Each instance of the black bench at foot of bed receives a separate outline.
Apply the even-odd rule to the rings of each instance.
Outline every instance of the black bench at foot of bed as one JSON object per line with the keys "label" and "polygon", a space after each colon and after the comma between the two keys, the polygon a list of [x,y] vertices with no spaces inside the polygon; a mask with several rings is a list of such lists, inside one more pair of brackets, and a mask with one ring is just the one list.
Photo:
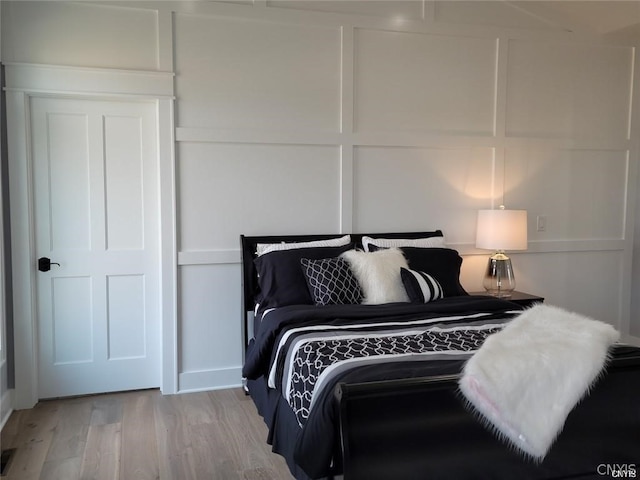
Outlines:
{"label": "black bench at foot of bed", "polygon": [[542,463],[538,464],[525,458],[497,438],[466,408],[457,387],[458,375],[452,375],[426,379],[413,379],[356,384],[338,384],[335,397],[339,403],[344,475],[345,480],[406,479],[543,479],[606,478],[601,474],[611,468],[640,472],[640,349],[618,346],[606,373],[568,416],[563,430]]}

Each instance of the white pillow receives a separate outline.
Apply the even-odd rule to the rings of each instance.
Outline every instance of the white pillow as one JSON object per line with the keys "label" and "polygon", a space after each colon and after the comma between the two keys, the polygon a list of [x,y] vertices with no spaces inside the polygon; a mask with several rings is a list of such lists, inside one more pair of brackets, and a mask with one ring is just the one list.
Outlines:
{"label": "white pillow", "polygon": [[351,235],[345,235],[338,238],[305,242],[290,242],[286,243],[284,242],[268,244],[264,244],[258,243],[256,246],[256,254],[259,256],[274,251],[279,251],[293,249],[319,247],[331,247],[347,245],[351,242]]}
{"label": "white pillow", "polygon": [[402,252],[397,247],[373,252],[350,250],[340,255],[347,260],[364,293],[363,304],[378,304],[396,302],[408,302],[409,298],[403,285],[401,277],[401,268],[408,268],[408,264]]}
{"label": "white pillow", "polygon": [[363,236],[362,241],[363,247],[366,252],[370,252],[369,245],[373,245],[380,248],[401,247],[441,248],[445,248],[444,236],[438,236],[425,238],[411,239],[398,239],[378,238],[374,238],[367,236]]}

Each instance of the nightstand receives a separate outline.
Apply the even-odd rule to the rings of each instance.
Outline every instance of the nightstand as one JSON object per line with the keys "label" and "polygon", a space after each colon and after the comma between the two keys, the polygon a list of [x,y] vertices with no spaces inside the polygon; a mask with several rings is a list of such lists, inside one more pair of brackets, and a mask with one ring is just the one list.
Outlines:
{"label": "nightstand", "polygon": [[[506,298],[504,299],[525,307],[530,307],[537,303],[544,303],[544,297],[540,297],[535,295],[517,291],[513,291],[510,298]],[[472,295],[487,295],[486,291],[484,292],[468,292]]]}

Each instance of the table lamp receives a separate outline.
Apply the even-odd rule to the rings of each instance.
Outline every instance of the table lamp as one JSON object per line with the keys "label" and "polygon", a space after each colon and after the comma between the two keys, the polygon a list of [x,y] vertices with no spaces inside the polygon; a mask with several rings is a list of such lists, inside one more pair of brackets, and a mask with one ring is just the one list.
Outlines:
{"label": "table lamp", "polygon": [[489,294],[501,298],[509,298],[515,288],[515,278],[510,257],[506,256],[505,251],[522,250],[527,250],[527,210],[507,210],[501,205],[499,209],[487,210],[478,210],[476,248],[494,250],[495,252],[489,259],[486,272],[482,284]]}

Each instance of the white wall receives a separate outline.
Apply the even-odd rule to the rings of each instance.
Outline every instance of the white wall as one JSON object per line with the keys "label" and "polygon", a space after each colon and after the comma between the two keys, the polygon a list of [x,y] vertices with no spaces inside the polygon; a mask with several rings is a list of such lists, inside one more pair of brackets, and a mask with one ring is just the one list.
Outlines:
{"label": "white wall", "polygon": [[[239,234],[259,234],[444,229],[448,242],[465,255],[462,280],[467,290],[479,290],[487,253],[474,249],[475,210],[500,204],[529,210],[529,251],[513,255],[519,289],[547,297],[548,301],[604,320],[640,335],[640,320],[629,324],[637,162],[637,129],[631,126],[634,49],[628,45],[565,32],[500,2],[302,2],[158,3],[128,8],[107,3],[3,2],[2,44],[4,61],[148,70],[175,70],[178,238],[178,366],[180,391],[221,387],[238,383],[241,360]],[[536,215],[547,216],[546,232],[535,231]]]}

